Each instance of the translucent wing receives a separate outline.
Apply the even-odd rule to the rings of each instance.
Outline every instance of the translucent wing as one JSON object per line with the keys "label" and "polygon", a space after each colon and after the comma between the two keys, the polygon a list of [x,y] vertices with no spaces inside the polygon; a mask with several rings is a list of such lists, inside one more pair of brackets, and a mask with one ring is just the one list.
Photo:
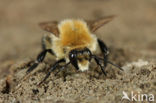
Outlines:
{"label": "translucent wing", "polygon": [[[108,17],[104,17],[100,19],[96,20],[85,20],[87,24],[90,29],[91,32],[95,32],[97,29],[101,27],[105,24],[111,21],[115,16],[106,16]],[[52,33],[56,36],[58,37],[59,36],[58,23],[57,21],[52,21],[48,22],[43,22],[38,25],[44,30]]]}
{"label": "translucent wing", "polygon": [[52,21],[48,22],[43,22],[38,25],[44,30],[52,33],[56,36],[58,37],[59,36],[59,32],[58,27],[57,28],[58,22],[56,21]]}
{"label": "translucent wing", "polygon": [[112,20],[115,16],[106,16],[108,17],[104,17],[96,20],[86,20],[87,24],[89,27],[91,32],[94,32],[105,24],[106,24]]}

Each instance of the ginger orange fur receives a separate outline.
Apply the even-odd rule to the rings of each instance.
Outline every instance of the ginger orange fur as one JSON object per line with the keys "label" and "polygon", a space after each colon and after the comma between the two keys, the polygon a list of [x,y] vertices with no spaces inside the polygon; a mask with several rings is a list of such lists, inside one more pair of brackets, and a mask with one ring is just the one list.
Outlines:
{"label": "ginger orange fur", "polygon": [[80,20],[66,20],[62,22],[59,27],[60,35],[61,42],[62,46],[67,46],[76,48],[77,47],[82,47],[86,46],[90,43],[92,42],[92,37],[91,39],[90,33],[85,22],[84,22]]}
{"label": "ginger orange fur", "polygon": [[68,19],[70,20],[65,20],[60,22],[58,26],[59,32],[59,37],[57,37],[53,35],[51,35],[52,41],[52,49],[56,55],[57,59],[64,58],[66,58],[67,54],[73,49],[78,49],[87,47],[88,48],[93,52],[96,50],[97,44],[97,39],[95,35],[90,33],[90,31],[86,23],[82,20]]}

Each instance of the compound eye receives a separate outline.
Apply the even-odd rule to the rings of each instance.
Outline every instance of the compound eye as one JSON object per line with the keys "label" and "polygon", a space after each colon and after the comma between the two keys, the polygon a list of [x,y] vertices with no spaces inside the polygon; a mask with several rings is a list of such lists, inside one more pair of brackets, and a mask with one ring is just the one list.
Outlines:
{"label": "compound eye", "polygon": [[75,57],[75,54],[71,54],[70,57],[73,58]]}
{"label": "compound eye", "polygon": [[71,59],[77,58],[75,57],[77,56],[75,52],[70,52],[69,57]]}

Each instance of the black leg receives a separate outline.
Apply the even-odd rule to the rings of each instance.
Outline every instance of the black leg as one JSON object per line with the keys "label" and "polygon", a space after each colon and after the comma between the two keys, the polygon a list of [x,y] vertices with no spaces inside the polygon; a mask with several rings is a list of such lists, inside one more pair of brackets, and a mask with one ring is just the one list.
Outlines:
{"label": "black leg", "polygon": [[107,65],[108,53],[109,53],[108,50],[107,46],[104,44],[104,42],[98,39],[98,43],[100,47],[104,60],[104,64],[105,68]]}
{"label": "black leg", "polygon": [[51,70],[47,73],[49,74],[46,74],[45,78],[38,84],[40,85],[41,84],[50,76],[51,72],[52,72],[58,67],[60,63],[65,62],[65,59],[62,59],[60,60],[55,63],[54,64],[50,69]]}
{"label": "black leg", "polygon": [[113,63],[110,61],[104,59],[96,56],[97,55],[92,55],[92,58],[94,58],[96,62],[100,67],[105,75],[106,75],[105,70],[104,72],[105,66],[105,64],[103,67],[100,61],[105,61],[105,62],[110,64],[114,66],[123,71],[123,69],[117,65]]}
{"label": "black leg", "polygon": [[54,54],[52,50],[50,49],[49,49],[42,51],[37,57],[37,58],[34,64],[27,70],[27,74],[34,70],[38,65],[39,63],[43,61],[47,53],[48,52],[52,54]]}
{"label": "black leg", "polygon": [[102,63],[101,65],[100,59],[99,59],[95,56],[92,57],[94,58],[96,63],[98,64],[96,65],[99,65],[101,69],[105,76],[106,76],[106,73],[104,69],[105,69],[105,67]]}
{"label": "black leg", "polygon": [[68,63],[62,66],[61,67],[58,72],[55,73],[55,76],[61,71],[67,67],[71,62],[68,62]]}
{"label": "black leg", "polygon": [[100,59],[104,61],[104,65],[106,68],[107,64],[108,63],[118,68],[123,71],[123,69],[117,65],[112,63],[111,61],[108,61],[108,56],[109,52],[107,47],[104,43],[104,42],[98,39],[98,43],[102,52],[104,58],[103,59],[99,58]]}

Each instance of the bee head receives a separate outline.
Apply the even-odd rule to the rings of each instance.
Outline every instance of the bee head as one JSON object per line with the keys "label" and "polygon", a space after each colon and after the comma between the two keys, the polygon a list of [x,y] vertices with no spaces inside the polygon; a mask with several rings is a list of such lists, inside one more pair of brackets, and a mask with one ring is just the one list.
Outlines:
{"label": "bee head", "polygon": [[92,60],[91,59],[91,55],[92,55],[91,51],[87,48],[82,48],[84,49],[74,49],[69,52],[69,59],[72,65],[77,69],[79,69],[78,63],[81,63],[83,65],[87,65],[88,61]]}

